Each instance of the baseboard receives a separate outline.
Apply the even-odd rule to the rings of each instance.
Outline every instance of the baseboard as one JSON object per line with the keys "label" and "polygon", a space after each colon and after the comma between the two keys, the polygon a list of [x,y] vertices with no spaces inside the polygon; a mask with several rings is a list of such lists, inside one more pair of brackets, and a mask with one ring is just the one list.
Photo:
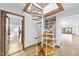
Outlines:
{"label": "baseboard", "polygon": [[[24,48],[24,50],[31,47],[36,45],[37,44],[34,44],[30,46]],[[42,42],[39,42],[37,43],[38,47],[41,43]]]}
{"label": "baseboard", "polygon": [[[37,44],[34,44],[30,46],[23,49],[26,49],[36,45]],[[55,45],[55,47],[60,48],[60,46],[59,45]],[[42,42],[38,42],[37,45],[39,46],[41,43]]]}

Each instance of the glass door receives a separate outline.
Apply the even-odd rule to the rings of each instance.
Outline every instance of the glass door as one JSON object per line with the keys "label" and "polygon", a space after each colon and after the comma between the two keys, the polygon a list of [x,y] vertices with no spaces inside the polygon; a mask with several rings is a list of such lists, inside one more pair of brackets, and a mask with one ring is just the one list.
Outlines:
{"label": "glass door", "polygon": [[5,33],[6,31],[5,38],[6,38],[5,41],[5,54],[7,54],[10,46],[10,19],[7,15],[6,18],[6,26],[5,24],[6,28]]}

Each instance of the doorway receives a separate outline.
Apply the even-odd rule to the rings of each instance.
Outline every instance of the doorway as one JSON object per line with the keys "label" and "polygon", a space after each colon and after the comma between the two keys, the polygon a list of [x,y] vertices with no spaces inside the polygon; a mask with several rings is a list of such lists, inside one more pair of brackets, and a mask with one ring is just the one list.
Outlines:
{"label": "doorway", "polygon": [[[23,20],[19,20],[22,18],[15,16],[17,15],[6,14],[6,37],[10,37],[8,38],[9,40],[9,49],[6,54],[7,55],[9,55],[21,50],[22,50],[22,42],[21,38],[22,32],[21,31],[21,27],[22,23],[21,25],[22,21]],[[7,33],[8,31],[8,35]],[[7,18],[8,18],[8,19],[7,20]],[[6,42],[7,44],[7,41]]]}
{"label": "doorway", "polygon": [[1,37],[5,37],[2,39],[3,44],[2,42],[1,46],[2,44],[1,48],[4,47],[4,50],[2,50],[3,52],[2,51],[3,54],[1,55],[11,55],[15,53],[24,49],[24,17],[18,14],[5,11],[2,10],[1,12],[2,14],[2,19],[0,20],[5,20],[1,23],[5,24],[3,26],[4,31],[1,33],[3,33],[5,34]]}

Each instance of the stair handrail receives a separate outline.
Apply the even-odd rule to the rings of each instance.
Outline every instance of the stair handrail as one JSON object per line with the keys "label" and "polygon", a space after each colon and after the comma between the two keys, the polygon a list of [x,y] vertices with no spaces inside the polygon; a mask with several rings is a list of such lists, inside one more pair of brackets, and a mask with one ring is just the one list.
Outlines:
{"label": "stair handrail", "polygon": [[34,38],[37,39],[49,33],[53,30],[54,30],[54,29],[56,26],[56,22],[55,22],[52,27],[53,28],[51,28],[47,31],[45,33],[41,34]]}

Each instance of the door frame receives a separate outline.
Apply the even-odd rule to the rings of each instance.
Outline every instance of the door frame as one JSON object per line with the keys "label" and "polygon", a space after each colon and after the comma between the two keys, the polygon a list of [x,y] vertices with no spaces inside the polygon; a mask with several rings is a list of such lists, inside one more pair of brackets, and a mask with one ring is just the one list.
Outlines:
{"label": "door frame", "polygon": [[[5,33],[6,29],[5,24],[6,26],[6,21],[5,17],[7,16],[4,15],[9,14],[14,15],[22,18],[22,27],[21,32],[22,32],[21,36],[22,46],[22,50],[24,50],[24,16],[23,16],[19,14],[6,11],[2,10],[1,9],[2,16],[1,20],[5,20],[3,21],[4,25],[3,24],[4,29],[3,27],[4,31],[3,32],[4,36],[1,37],[5,38],[1,40],[3,40],[2,43],[4,40],[4,44],[3,42],[2,44],[4,48],[3,47],[4,51],[3,55],[5,56],[6,55],[5,46],[6,48],[5,43],[5,39],[6,41],[5,37]],[[1,32],[2,32],[2,31],[1,30]]]}

